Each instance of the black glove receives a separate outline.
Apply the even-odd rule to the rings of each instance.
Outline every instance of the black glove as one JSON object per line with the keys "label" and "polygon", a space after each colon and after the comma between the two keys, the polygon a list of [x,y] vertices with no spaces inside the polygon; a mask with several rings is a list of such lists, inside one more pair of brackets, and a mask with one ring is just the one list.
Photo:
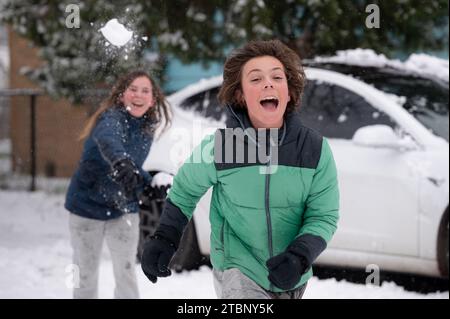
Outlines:
{"label": "black glove", "polygon": [[302,275],[308,271],[314,261],[325,248],[327,244],[324,239],[319,236],[308,234],[303,234],[294,240],[283,253],[280,254],[271,258],[266,262],[269,272],[268,280],[278,287],[284,290],[291,290],[297,285],[300,280]]}
{"label": "black glove", "polygon": [[148,198],[149,200],[160,199],[165,199],[167,195],[168,189],[172,186],[170,185],[166,185],[156,186],[146,185],[143,192],[143,196]]}
{"label": "black glove", "polygon": [[136,188],[142,183],[143,179],[139,172],[139,170],[131,159],[126,158],[120,160],[113,164],[113,168],[112,179],[117,183],[123,186],[125,192],[125,196],[128,197],[132,196],[135,192]]}
{"label": "black glove", "polygon": [[296,254],[288,250],[280,254],[269,259],[266,263],[269,270],[269,274],[268,279],[276,286],[284,290],[290,290],[294,288],[298,283],[305,272],[307,268],[303,257]]}
{"label": "black glove", "polygon": [[147,240],[144,244],[143,251],[141,258],[141,266],[144,273],[151,282],[156,283],[158,277],[166,277],[171,275],[171,272],[168,268],[170,261],[178,248],[183,231],[188,221],[187,217],[185,216],[177,206],[173,204],[169,198],[165,202],[164,209],[160,219],[160,223],[154,235]]}
{"label": "black glove", "polygon": [[171,275],[171,272],[168,266],[176,250],[174,245],[166,239],[157,235],[151,237],[145,242],[141,259],[141,266],[144,273],[147,277],[152,283],[157,283],[157,277],[166,277]]}

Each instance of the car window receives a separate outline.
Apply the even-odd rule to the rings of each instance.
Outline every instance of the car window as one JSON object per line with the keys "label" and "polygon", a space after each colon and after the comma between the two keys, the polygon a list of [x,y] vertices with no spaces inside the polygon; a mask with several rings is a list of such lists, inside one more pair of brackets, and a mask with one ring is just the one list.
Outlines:
{"label": "car window", "polygon": [[382,79],[373,79],[372,84],[381,90],[402,97],[406,98],[402,106],[416,118],[420,122],[435,134],[449,141],[449,95],[448,86],[444,86],[430,80],[411,77],[394,77],[386,78]]}
{"label": "car window", "polygon": [[192,96],[184,100],[180,104],[181,108],[188,110],[191,110],[200,115],[204,117],[216,120],[221,120],[225,112],[225,108],[221,106],[217,98],[219,87],[215,87]]}
{"label": "car window", "polygon": [[309,80],[305,88],[300,109],[300,114],[304,125],[316,130],[326,137],[348,139],[352,138],[357,129],[368,125],[383,124],[395,128],[395,123],[388,115],[369,104],[363,97],[337,85],[313,80]]}
{"label": "car window", "polygon": [[345,74],[349,74],[373,86],[382,91],[405,99],[402,105],[404,109],[411,113],[417,120],[433,133],[449,141],[449,92],[448,83],[437,79],[422,78],[411,74],[405,74],[398,70],[394,69],[331,63],[323,64],[312,64],[313,66],[339,72]]}
{"label": "car window", "polygon": [[216,87],[205,92],[205,97],[204,101],[205,113],[204,113],[206,117],[211,118],[217,120],[221,120],[224,115],[225,111],[225,109],[219,102],[217,96],[219,91],[219,87]]}
{"label": "car window", "polygon": [[204,91],[187,98],[180,103],[180,107],[183,109],[201,113],[203,109],[203,99],[204,101],[205,92]]}

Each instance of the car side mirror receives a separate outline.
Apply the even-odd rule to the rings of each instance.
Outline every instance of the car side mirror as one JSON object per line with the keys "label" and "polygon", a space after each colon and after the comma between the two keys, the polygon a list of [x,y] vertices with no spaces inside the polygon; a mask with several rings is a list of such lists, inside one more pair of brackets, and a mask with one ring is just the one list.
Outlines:
{"label": "car side mirror", "polygon": [[371,126],[360,127],[355,133],[352,139],[353,143],[359,146],[378,148],[387,148],[406,151],[409,150],[414,150],[418,148],[417,144],[413,140],[410,136],[401,137],[395,133],[393,129],[386,125],[369,125]]}

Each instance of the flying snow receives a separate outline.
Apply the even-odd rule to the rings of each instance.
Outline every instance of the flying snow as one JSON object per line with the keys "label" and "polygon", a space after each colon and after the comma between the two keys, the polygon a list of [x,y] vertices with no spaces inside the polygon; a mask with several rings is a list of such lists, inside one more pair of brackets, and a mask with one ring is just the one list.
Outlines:
{"label": "flying snow", "polygon": [[124,45],[129,42],[133,35],[133,31],[128,30],[121,24],[120,24],[116,18],[110,20],[99,30],[108,41],[112,44],[119,47]]}

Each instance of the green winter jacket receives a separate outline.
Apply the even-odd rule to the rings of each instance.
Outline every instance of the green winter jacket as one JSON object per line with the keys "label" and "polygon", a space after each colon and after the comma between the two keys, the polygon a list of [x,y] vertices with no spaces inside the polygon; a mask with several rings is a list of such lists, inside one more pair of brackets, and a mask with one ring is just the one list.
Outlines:
{"label": "green winter jacket", "polygon": [[[258,134],[251,134],[251,124],[245,112],[239,112],[230,108],[231,114],[227,123],[227,128],[236,129],[242,133],[231,139],[227,139],[227,129],[221,129],[204,139],[178,171],[168,197],[177,208],[190,220],[197,203],[210,187],[213,187],[210,209],[211,237],[211,261],[214,268],[222,271],[231,268],[237,268],[266,290],[277,292],[283,291],[269,282],[266,260],[284,251],[293,240],[304,235],[307,242],[310,237],[319,238],[323,245],[311,242],[309,254],[316,257],[323,251],[336,230],[339,214],[339,194],[335,163],[327,140],[314,131],[302,125],[298,113],[286,114],[283,127],[276,131],[278,143],[273,139],[271,151],[272,158],[277,151],[276,165],[267,161],[251,158],[248,151],[244,153],[243,159],[225,160],[227,152],[239,152],[238,149],[256,147],[258,151],[264,141]],[[295,288],[304,284],[313,274],[310,267],[303,275]]]}

